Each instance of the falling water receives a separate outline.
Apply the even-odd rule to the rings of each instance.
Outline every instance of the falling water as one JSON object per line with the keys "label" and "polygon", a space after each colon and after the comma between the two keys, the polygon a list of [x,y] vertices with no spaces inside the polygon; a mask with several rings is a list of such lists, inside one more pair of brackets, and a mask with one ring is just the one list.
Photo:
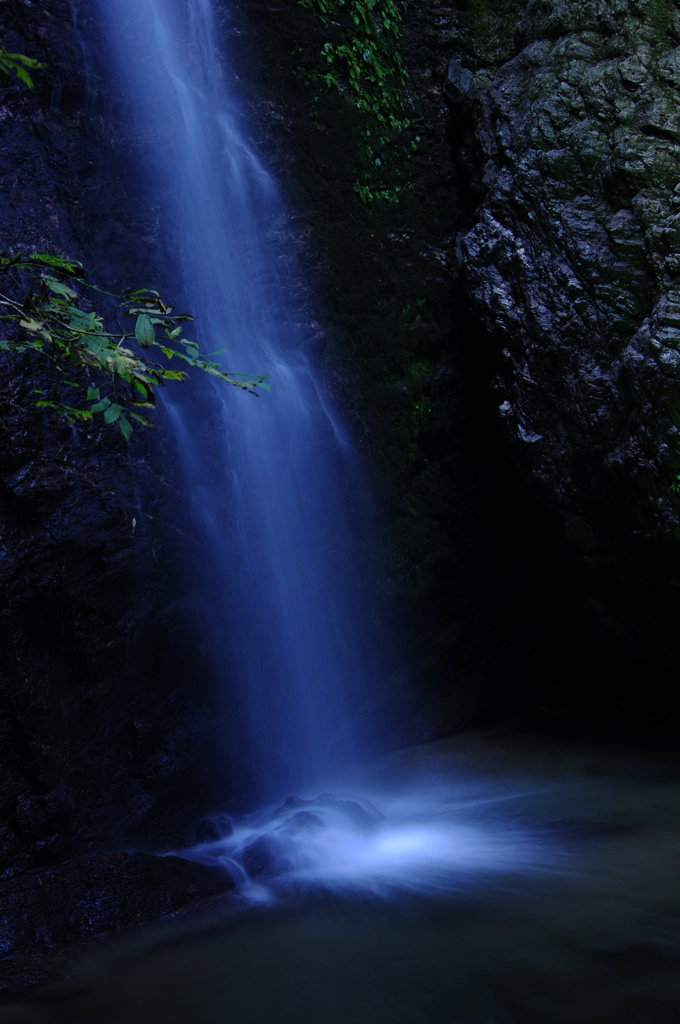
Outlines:
{"label": "falling water", "polygon": [[[307,340],[288,294],[296,287],[286,256],[282,273],[278,238],[285,235],[285,212],[276,185],[243,132],[242,118],[222,72],[211,0],[100,0],[128,94],[135,96],[135,130],[154,158],[150,184],[173,229],[170,235],[187,299],[200,315],[204,345],[227,350],[225,367],[266,374],[273,391],[260,399],[226,390],[185,394],[169,407],[204,565],[198,568],[186,603],[202,618],[198,644],[209,645],[228,694],[225,731],[240,763],[230,769],[252,812],[219,838],[181,855],[226,868],[247,900],[269,903],[290,887],[317,885],[339,892],[450,891],[464,870],[516,870],[538,855],[525,835],[506,826],[482,828],[451,796],[450,782],[407,793],[373,792],[367,776],[347,782],[347,766],[372,751],[362,729],[376,680],[370,638],[352,567],[351,508],[359,481],[353,450],[307,357]],[[500,793],[492,802],[507,805]]]}
{"label": "falling water", "polygon": [[[185,603],[202,622],[196,644],[209,648],[225,689],[225,740],[238,756],[229,772],[252,812],[218,838],[181,855],[226,868],[247,900],[267,904],[300,885],[363,893],[452,891],[463,871],[519,870],[539,854],[525,833],[490,822],[487,829],[452,797],[450,781],[408,792],[373,792],[366,774],[347,785],[347,767],[371,752],[370,737],[362,731],[377,680],[370,631],[353,568],[352,503],[363,492],[352,447],[309,360],[306,332],[290,295],[299,292],[289,255],[280,251],[287,217],[276,185],[247,139],[242,117],[223,72],[211,0],[99,0],[134,116],[135,133],[149,159],[148,183],[170,226],[169,243],[188,302],[199,313],[204,347],[226,349],[225,368],[266,374],[272,393],[259,399],[225,389],[186,392],[167,407],[181,456],[192,521],[202,557]],[[499,792],[491,804],[509,806]]]}
{"label": "falling water", "polygon": [[227,686],[227,717],[234,719],[239,737],[240,777],[254,798],[265,799],[314,784],[361,749],[365,727],[362,705],[373,675],[367,624],[352,568],[351,508],[358,489],[354,451],[308,358],[309,339],[291,298],[290,254],[282,256],[277,244],[286,215],[277,186],[246,137],[241,114],[221,66],[224,48],[217,38],[212,0],[99,0],[124,90],[133,98],[136,126],[155,167],[151,185],[169,223],[182,293],[199,317],[200,339],[207,350],[227,350],[220,358],[228,370],[264,374],[272,391],[258,399],[226,388],[179,399],[169,407],[181,456],[194,525],[202,547],[192,602],[201,619],[200,643],[211,647],[216,670]]}

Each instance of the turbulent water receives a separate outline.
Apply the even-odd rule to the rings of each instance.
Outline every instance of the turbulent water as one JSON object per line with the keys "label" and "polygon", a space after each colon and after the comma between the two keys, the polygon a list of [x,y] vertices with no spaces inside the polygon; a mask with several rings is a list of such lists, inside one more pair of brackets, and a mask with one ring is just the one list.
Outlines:
{"label": "turbulent water", "polygon": [[352,522],[360,484],[354,452],[306,354],[315,327],[303,324],[292,293],[299,294],[290,253],[285,251],[285,211],[276,185],[249,141],[231,76],[223,74],[224,40],[218,39],[211,0],[100,0],[99,6],[142,148],[148,159],[142,172],[162,209],[176,273],[191,309],[197,313],[200,339],[207,350],[226,350],[219,358],[229,371],[264,374],[272,390],[258,399],[225,387],[183,396],[170,408],[183,466],[193,526],[201,554],[187,598],[200,623],[197,645],[208,651],[225,694],[225,746],[239,747],[237,776],[254,801],[283,795],[293,787],[330,773],[335,765],[358,755],[369,733],[366,696],[376,681],[370,625],[358,590]]}
{"label": "turbulent water", "polygon": [[[393,756],[365,772],[370,801],[362,810],[336,809],[335,826],[298,853],[309,858],[303,873],[291,862],[258,876],[259,893],[250,887],[202,922],[153,932],[74,968],[67,981],[21,1006],[0,1008],[1,1024],[143,1024],[160,1019],[167,1024],[272,1024],[556,1024],[676,1024],[680,1017],[680,767],[677,756],[635,756],[615,749],[546,743],[542,747],[526,735],[514,739],[470,737]],[[269,830],[282,823],[275,810],[267,817]],[[243,824],[259,833],[264,821]]]}
{"label": "turbulent water", "polygon": [[434,896],[459,891],[466,878],[536,870],[537,865],[551,863],[556,854],[555,843],[517,819],[517,808],[542,790],[534,783],[518,791],[514,783],[499,783],[491,793],[486,785],[444,774],[408,775],[398,782],[394,775],[376,779],[367,765],[353,776],[360,779],[360,791],[324,793],[312,798],[290,797],[279,806],[262,810],[232,824],[227,818],[224,836],[181,853],[198,862],[226,869],[236,884],[238,897],[247,904],[277,906],[280,901],[306,893],[332,892],[344,898],[388,899],[405,895]]}

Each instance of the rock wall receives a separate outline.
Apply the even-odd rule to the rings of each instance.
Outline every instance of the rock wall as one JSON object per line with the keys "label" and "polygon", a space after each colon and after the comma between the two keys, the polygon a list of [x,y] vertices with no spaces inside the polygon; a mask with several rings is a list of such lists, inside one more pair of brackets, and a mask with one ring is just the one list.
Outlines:
{"label": "rock wall", "polygon": [[680,295],[678,249],[680,238],[680,8],[670,0],[630,0],[545,3],[535,0],[518,23],[514,56],[493,75],[476,74],[475,95],[463,97],[459,81],[450,82],[455,115],[461,116],[463,98],[476,127],[474,156],[468,153],[468,166],[481,182],[481,200],[471,227],[460,235],[458,253],[466,287],[488,340],[502,352],[495,389],[511,452],[552,527],[554,544],[578,564],[570,570],[583,609],[605,643],[676,667],[674,628],[678,612],[678,390],[680,370]]}
{"label": "rock wall", "polygon": [[[210,785],[217,728],[205,659],[195,642],[201,625],[181,602],[187,568],[195,556],[188,513],[175,476],[172,444],[161,425],[147,436],[138,431],[128,446],[116,432],[103,426],[77,430],[34,405],[36,388],[52,383],[49,365],[5,355],[0,364],[0,878],[6,907],[28,906],[22,891],[53,871],[74,902],[87,899],[88,874],[80,860],[94,851],[178,846],[216,797]],[[86,82],[77,4],[3,0],[0,6],[4,48],[37,57],[46,66],[35,74],[35,91],[7,81],[0,96],[0,248],[59,252],[83,260],[95,280],[107,287],[154,286],[164,272],[150,258],[159,241],[153,202],[140,203],[136,183],[119,172],[129,155],[106,77],[104,55],[90,54],[98,79]],[[112,875],[106,908],[93,931],[114,931],[130,920],[157,916],[158,909],[131,894],[134,914],[123,890],[145,876],[164,888],[162,862],[144,872],[123,857]],[[37,962],[58,944],[59,901],[54,902],[54,920],[41,923],[39,898],[28,907],[25,926],[17,927],[14,911],[0,918],[0,952],[16,961],[33,942]],[[176,887],[170,870],[164,907],[185,903],[186,870]],[[92,932],[84,918],[66,942],[84,941]]]}

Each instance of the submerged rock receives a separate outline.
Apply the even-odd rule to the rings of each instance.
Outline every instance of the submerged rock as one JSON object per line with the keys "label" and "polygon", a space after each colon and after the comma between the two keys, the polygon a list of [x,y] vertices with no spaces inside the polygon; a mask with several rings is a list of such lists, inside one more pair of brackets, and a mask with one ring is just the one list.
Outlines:
{"label": "submerged rock", "polygon": [[251,879],[273,877],[289,869],[292,865],[295,848],[289,839],[281,835],[265,834],[259,836],[243,848],[240,857],[241,864]]}
{"label": "submerged rock", "polygon": [[204,818],[197,824],[194,832],[195,840],[200,843],[213,842],[233,835],[233,826],[230,818],[225,813]]}
{"label": "submerged rock", "polygon": [[336,811],[343,818],[352,826],[361,830],[372,829],[384,816],[366,800],[360,802],[336,797],[331,794],[324,794],[318,798],[318,804]]}
{"label": "submerged rock", "polygon": [[344,797],[339,797],[331,793],[324,793],[313,799],[306,799],[295,796],[288,797],[281,807],[271,816],[274,820],[284,818],[284,824],[278,827],[282,829],[294,822],[300,822],[303,826],[317,820],[325,823],[330,816],[338,817],[354,827],[363,828],[371,827],[384,818],[381,812],[365,799],[360,802]]}
{"label": "submerged rock", "polygon": [[279,831],[285,834],[293,836],[303,836],[313,834],[324,828],[324,823],[322,818],[317,814],[303,810],[295,814],[279,826]]}

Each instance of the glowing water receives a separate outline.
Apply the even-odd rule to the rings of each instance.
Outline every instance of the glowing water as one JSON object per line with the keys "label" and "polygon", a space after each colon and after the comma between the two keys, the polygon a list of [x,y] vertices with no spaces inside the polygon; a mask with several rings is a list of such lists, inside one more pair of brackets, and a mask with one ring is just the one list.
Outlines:
{"label": "glowing water", "polygon": [[297,786],[330,776],[335,764],[355,758],[364,741],[366,714],[362,702],[375,681],[369,625],[356,588],[351,513],[358,484],[352,449],[308,358],[309,339],[289,294],[298,289],[289,254],[281,253],[277,241],[285,230],[285,213],[277,188],[242,129],[240,111],[222,73],[223,44],[217,39],[211,0],[98,0],[134,114],[155,202],[161,203],[182,286],[190,308],[199,314],[200,337],[207,350],[228,350],[222,361],[230,371],[264,373],[273,392],[259,399],[228,389],[206,390],[170,409],[184,466],[192,522],[202,553],[188,602],[201,622],[196,644],[207,650],[225,691],[225,744],[235,750],[232,774],[253,799],[279,799]]}
{"label": "glowing water", "polygon": [[[675,749],[642,756],[606,748],[606,743],[563,745],[554,738],[541,745],[529,732],[512,738],[468,736],[457,741],[391,756],[368,784],[376,805],[389,812],[371,836],[369,805],[367,829],[351,857],[361,874],[330,883],[294,877],[266,878],[247,884],[246,901],[225,901],[211,917],[124,942],[120,949],[94,954],[48,1001],[0,1009],[1,1024],[144,1024],[158,1020],[173,1024],[404,1024],[675,1024],[680,1020],[680,873],[680,767]],[[286,818],[273,814],[242,827],[275,829]],[[307,808],[290,805],[286,813],[294,816]],[[404,865],[395,884],[396,864]],[[393,832],[382,832],[394,818]]]}
{"label": "glowing water", "polygon": [[457,891],[473,875],[534,870],[541,857],[547,858],[547,848],[540,838],[512,821],[512,801],[531,794],[523,793],[484,799],[484,814],[479,818],[479,802],[452,794],[447,800],[429,788],[417,787],[404,795],[377,793],[374,800],[327,794],[313,800],[290,799],[280,808],[248,817],[223,839],[193,848],[190,858],[209,865],[221,865],[231,873],[240,895],[251,902],[273,902],[301,889],[331,889],[338,893],[388,898],[399,893],[436,894]]}
{"label": "glowing water", "polygon": [[347,512],[352,500],[352,451],[305,354],[305,340],[286,297],[270,235],[286,218],[274,184],[240,127],[240,115],[222,77],[210,0],[100,0],[127,79],[137,100],[137,131],[168,157],[161,167],[156,159],[157,188],[163,192],[187,295],[213,346],[229,350],[229,368],[262,372],[272,379],[273,393],[261,399],[222,391],[192,404],[170,408],[207,569],[197,572],[190,603],[202,613],[201,643],[212,646],[215,666],[227,676],[229,714],[237,719],[230,738],[238,757],[239,788],[250,790],[251,803],[274,806],[240,822],[232,834],[182,855],[226,868],[247,900],[275,903],[286,890],[311,887],[371,895],[455,891],[469,871],[516,870],[537,856],[529,837],[505,821],[501,828],[475,819],[448,792],[428,787],[396,793],[384,789],[366,801],[371,785],[344,782],[336,766],[358,760],[365,694],[375,688],[364,615],[351,570],[352,544]]}

